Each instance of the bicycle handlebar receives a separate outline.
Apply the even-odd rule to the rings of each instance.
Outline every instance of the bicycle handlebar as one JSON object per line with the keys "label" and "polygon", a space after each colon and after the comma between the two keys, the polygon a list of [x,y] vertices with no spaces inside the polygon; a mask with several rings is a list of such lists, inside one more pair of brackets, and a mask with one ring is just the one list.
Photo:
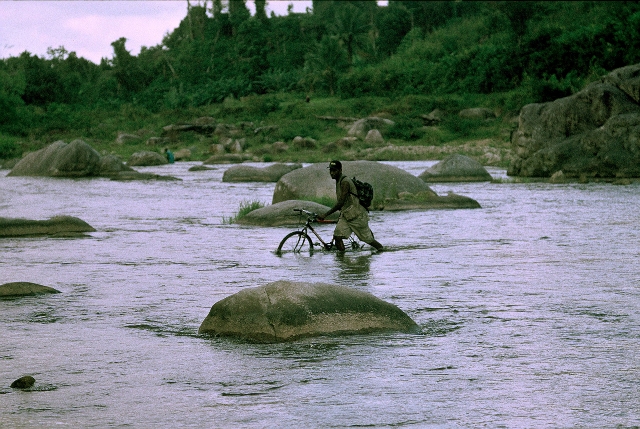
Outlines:
{"label": "bicycle handlebar", "polygon": [[308,211],[304,209],[292,209],[296,212],[298,212],[301,214],[306,214],[309,218],[309,220],[314,222],[328,224],[333,224],[338,222],[335,220],[319,220],[318,218],[318,214]]}
{"label": "bicycle handlebar", "polygon": [[293,209],[293,210],[302,214],[303,213],[315,219],[316,218],[318,217],[318,214],[311,212],[308,211],[303,209]]}

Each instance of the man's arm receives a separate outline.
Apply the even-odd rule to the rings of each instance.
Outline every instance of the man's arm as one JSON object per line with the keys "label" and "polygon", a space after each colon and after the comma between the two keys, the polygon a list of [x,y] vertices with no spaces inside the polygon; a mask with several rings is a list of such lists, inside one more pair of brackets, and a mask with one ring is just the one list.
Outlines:
{"label": "man's arm", "polygon": [[318,217],[319,220],[322,220],[326,218],[343,207],[345,203],[350,191],[348,181],[342,180],[340,184],[341,192],[341,197],[331,209],[323,215]]}

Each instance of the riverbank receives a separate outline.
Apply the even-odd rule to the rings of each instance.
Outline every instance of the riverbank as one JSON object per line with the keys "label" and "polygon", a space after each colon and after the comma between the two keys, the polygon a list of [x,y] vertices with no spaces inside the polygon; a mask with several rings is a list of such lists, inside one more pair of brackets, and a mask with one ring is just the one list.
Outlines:
{"label": "riverbank", "polygon": [[[57,106],[55,112],[51,109],[39,111],[32,127],[23,131],[22,136],[0,134],[0,159],[16,158],[28,152],[39,149],[57,140],[70,141],[81,138],[103,154],[116,154],[126,161],[133,153],[145,150],[162,152],[166,147],[175,152],[186,149],[184,159],[203,161],[215,154],[241,154],[240,160],[292,162],[319,162],[334,158],[349,160],[438,160],[454,152],[467,155],[486,165],[508,167],[511,153],[509,138],[516,125],[518,106],[516,93],[509,94],[432,96],[368,97],[345,99],[334,97],[307,97],[303,94],[269,94],[238,99],[230,98],[220,103],[199,107],[154,112],[134,103],[88,108]],[[348,129],[360,118],[378,117],[385,122],[379,129],[383,140],[368,140],[365,135],[351,136]],[[484,116],[463,116],[460,112],[481,108]]]}

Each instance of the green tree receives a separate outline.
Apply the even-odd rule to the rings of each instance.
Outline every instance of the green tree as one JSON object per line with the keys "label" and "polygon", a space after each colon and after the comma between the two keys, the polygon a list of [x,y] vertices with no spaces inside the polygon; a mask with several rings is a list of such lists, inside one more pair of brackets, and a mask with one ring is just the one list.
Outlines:
{"label": "green tree", "polygon": [[377,43],[379,51],[384,55],[389,56],[395,53],[403,39],[411,29],[412,26],[411,15],[407,8],[400,4],[393,2],[387,7],[383,9],[377,14],[376,21],[376,27],[378,30],[378,38]]}
{"label": "green tree", "polygon": [[245,0],[229,0],[229,14],[230,22],[232,26],[233,30],[233,34],[236,35],[239,29],[240,25],[251,17],[250,12],[245,3]]}
{"label": "green tree", "polygon": [[353,65],[353,59],[356,49],[365,47],[368,39],[367,37],[371,24],[365,13],[355,6],[349,3],[341,7],[337,10],[334,22],[330,28],[333,35],[335,35],[345,48],[347,53],[348,64]]}
{"label": "green tree", "polygon": [[15,126],[20,120],[19,111],[24,105],[23,99],[21,98],[25,90],[26,84],[24,73],[20,71],[11,72],[4,61],[0,61],[0,127],[5,128],[9,127],[14,131],[18,131]]}
{"label": "green tree", "polygon": [[324,36],[315,49],[306,56],[305,67],[307,88],[311,93],[318,84],[327,90],[332,95],[334,95],[340,75],[348,70],[349,64],[347,54],[336,37]]}
{"label": "green tree", "polygon": [[141,90],[151,82],[151,76],[146,71],[141,68],[137,57],[131,55],[129,51],[124,47],[127,39],[123,37],[111,43],[114,50],[114,56],[112,61],[114,74],[118,84],[120,94],[126,97],[130,96]]}
{"label": "green tree", "polygon": [[237,50],[235,65],[236,72],[253,81],[257,80],[259,76],[269,68],[269,65],[267,57],[269,45],[269,23],[256,18],[252,18],[243,22],[238,30],[235,46]]}
{"label": "green tree", "polygon": [[29,52],[25,51],[19,57],[11,59],[9,66],[15,70],[19,70],[24,74],[25,84],[25,88],[22,94],[22,98],[26,104],[45,105],[56,100],[60,92],[60,83],[59,76],[56,70],[52,68],[50,62],[44,59],[34,55],[32,56]]}
{"label": "green tree", "polygon": [[260,20],[262,21],[266,21],[268,19],[266,13],[265,6],[266,8],[266,0],[255,0],[255,4],[256,10],[255,17]]}

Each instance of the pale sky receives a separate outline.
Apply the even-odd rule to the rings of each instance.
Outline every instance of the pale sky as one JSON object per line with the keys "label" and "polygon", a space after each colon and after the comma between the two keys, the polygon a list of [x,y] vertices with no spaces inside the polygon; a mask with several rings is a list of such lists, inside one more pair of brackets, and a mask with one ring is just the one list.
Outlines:
{"label": "pale sky", "polygon": [[[75,51],[78,56],[99,63],[102,57],[112,59],[113,53],[112,42],[122,37],[127,38],[126,48],[134,55],[138,55],[142,46],[152,47],[160,44],[165,34],[174,30],[186,15],[187,7],[187,0],[110,0],[92,1],[88,0],[56,1],[0,0],[0,58],[14,57],[25,51],[48,59],[47,49],[63,46],[68,52]],[[287,14],[288,5],[293,4],[293,12],[305,13],[306,8],[311,8],[312,1],[292,0],[267,0],[267,16],[272,11],[279,15]],[[256,9],[253,0],[248,0],[247,5],[252,12]],[[204,4],[196,0],[191,0],[191,5]],[[212,1],[208,1],[209,8]]]}

